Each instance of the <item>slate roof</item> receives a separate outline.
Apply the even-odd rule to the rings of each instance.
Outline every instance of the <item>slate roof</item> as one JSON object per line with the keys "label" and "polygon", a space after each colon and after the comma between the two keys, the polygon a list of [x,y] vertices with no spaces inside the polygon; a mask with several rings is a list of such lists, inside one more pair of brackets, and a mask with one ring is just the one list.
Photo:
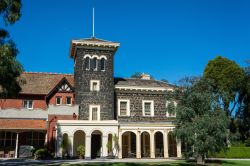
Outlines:
{"label": "slate roof", "polygon": [[0,129],[32,129],[45,130],[46,128],[46,120],[39,120],[23,119],[0,119]]}
{"label": "slate roof", "polygon": [[25,80],[25,84],[21,85],[22,90],[21,91],[20,93],[23,94],[38,94],[45,95],[49,94],[50,91],[55,88],[56,85],[64,78],[68,79],[66,80],[72,85],[70,86],[74,86],[74,79],[72,74],[67,74],[49,73],[30,72],[24,72],[23,74],[22,72],[21,78]]}
{"label": "slate roof", "polygon": [[165,82],[151,79],[149,80],[137,78],[115,78],[115,85],[118,86],[136,86],[149,87],[166,88],[174,88],[175,86],[176,85],[172,85]]}
{"label": "slate roof", "polygon": [[101,47],[109,47],[116,48],[120,46],[120,43],[116,42],[109,41],[93,37],[91,38],[86,38],[82,39],[74,40],[71,41],[70,53],[70,57],[74,58],[75,56],[76,48],[75,50],[76,46],[85,46],[96,47],[94,46]]}

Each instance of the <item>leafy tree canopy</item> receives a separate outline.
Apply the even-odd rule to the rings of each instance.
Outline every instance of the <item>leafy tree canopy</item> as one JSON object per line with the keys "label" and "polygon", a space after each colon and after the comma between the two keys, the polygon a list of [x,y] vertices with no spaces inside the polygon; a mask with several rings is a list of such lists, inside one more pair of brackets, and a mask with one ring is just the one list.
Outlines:
{"label": "leafy tree canopy", "polygon": [[185,90],[177,106],[176,111],[177,114],[176,119],[176,126],[175,132],[176,136],[182,140],[186,147],[192,147],[193,149],[186,152],[185,154],[187,157],[192,156],[196,157],[198,162],[203,163],[206,155],[210,152],[218,152],[223,149],[226,149],[227,145],[227,138],[228,132],[227,128],[229,123],[229,120],[225,113],[221,108],[218,100],[218,96],[212,91],[211,81],[204,78],[194,83],[191,87],[189,87]]}
{"label": "leafy tree canopy", "polygon": [[244,142],[249,136],[250,138],[250,61],[247,61],[248,65],[245,69],[245,73],[240,92],[239,99],[239,105],[237,115],[237,122],[241,136],[241,140]]}
{"label": "leafy tree canopy", "polygon": [[[17,77],[21,74],[23,70],[22,66],[16,59],[16,57],[18,53],[18,51],[15,44],[11,39],[9,33],[5,30],[0,28],[0,98],[4,98],[8,96],[12,96],[16,94],[20,91],[19,80],[17,80]],[[20,18],[21,14],[21,0],[1,0],[0,3],[0,16],[2,16],[6,26],[11,25],[16,22]]]}
{"label": "leafy tree canopy", "polygon": [[[136,72],[130,76],[132,77],[130,78],[141,78],[142,74],[145,74],[141,72]],[[150,79],[154,79],[155,78],[151,75],[150,74]]]}
{"label": "leafy tree canopy", "polygon": [[[229,60],[229,59],[219,56],[214,59],[208,62],[208,63],[205,68],[204,73],[204,77],[208,79],[212,80],[212,82],[213,90],[217,93],[219,93],[219,97],[222,99],[224,106],[224,110],[228,110],[229,108],[230,102],[234,102],[234,105],[236,105],[236,96],[241,86],[241,83],[244,77],[244,72],[242,68],[237,64],[233,61]],[[234,107],[230,110],[229,114],[231,115],[231,114],[234,109]]]}

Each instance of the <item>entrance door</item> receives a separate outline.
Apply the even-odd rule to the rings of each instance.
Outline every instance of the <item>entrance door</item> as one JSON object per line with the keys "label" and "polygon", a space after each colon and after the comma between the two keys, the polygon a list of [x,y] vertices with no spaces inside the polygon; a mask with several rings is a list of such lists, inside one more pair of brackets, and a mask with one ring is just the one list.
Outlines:
{"label": "entrance door", "polygon": [[92,134],[91,141],[91,158],[100,158],[101,154],[101,135],[99,134]]}

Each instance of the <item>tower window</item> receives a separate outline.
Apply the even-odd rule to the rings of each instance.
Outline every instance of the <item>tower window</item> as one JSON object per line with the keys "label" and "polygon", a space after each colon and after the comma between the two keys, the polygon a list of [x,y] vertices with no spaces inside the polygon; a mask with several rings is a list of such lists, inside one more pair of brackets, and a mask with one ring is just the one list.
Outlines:
{"label": "tower window", "polygon": [[85,69],[88,70],[90,69],[90,58],[88,57],[86,57],[85,62]]}
{"label": "tower window", "polygon": [[97,58],[93,58],[92,61],[92,66],[93,70],[97,71]]}
{"label": "tower window", "polygon": [[91,80],[90,83],[90,91],[99,91],[100,89],[100,81],[98,80]]}
{"label": "tower window", "polygon": [[103,57],[101,60],[101,71],[105,71],[105,59]]}

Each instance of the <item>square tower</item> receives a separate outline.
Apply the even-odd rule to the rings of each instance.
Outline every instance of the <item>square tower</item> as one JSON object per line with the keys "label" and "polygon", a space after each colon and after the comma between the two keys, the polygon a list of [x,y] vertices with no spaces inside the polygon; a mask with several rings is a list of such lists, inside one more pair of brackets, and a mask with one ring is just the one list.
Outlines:
{"label": "square tower", "polygon": [[119,43],[113,42],[108,41],[95,38],[86,38],[88,39],[72,40],[71,43],[70,54],[71,58],[74,58],[74,73],[75,95],[75,104],[79,104],[79,119],[84,120],[113,120],[114,118],[114,72],[113,68],[114,60],[114,56],[117,49],[120,45]]}

